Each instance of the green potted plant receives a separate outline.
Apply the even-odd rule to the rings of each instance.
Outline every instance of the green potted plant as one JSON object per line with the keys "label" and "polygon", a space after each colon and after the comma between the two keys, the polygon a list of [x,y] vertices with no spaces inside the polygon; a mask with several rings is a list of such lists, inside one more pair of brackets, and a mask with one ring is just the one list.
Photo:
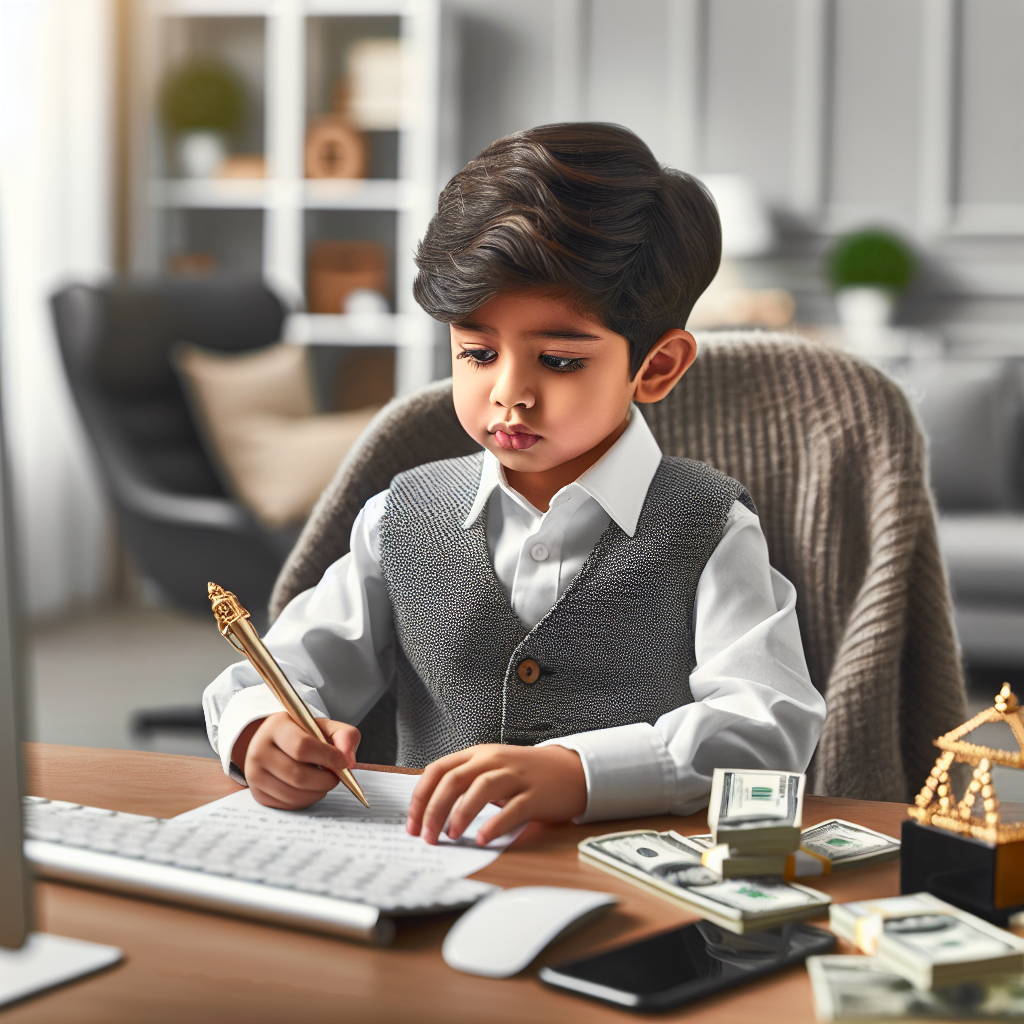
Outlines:
{"label": "green potted plant", "polygon": [[828,273],[835,295],[840,323],[847,331],[880,333],[890,325],[895,301],[913,280],[917,264],[913,252],[900,237],[883,229],[864,229],[840,237],[828,257]]}
{"label": "green potted plant", "polygon": [[243,83],[231,67],[214,58],[200,58],[188,62],[173,71],[165,82],[161,98],[161,114],[166,129],[174,141],[179,167],[184,176],[196,178],[212,177],[223,163],[228,153],[227,137],[241,126],[246,110],[246,97]]}

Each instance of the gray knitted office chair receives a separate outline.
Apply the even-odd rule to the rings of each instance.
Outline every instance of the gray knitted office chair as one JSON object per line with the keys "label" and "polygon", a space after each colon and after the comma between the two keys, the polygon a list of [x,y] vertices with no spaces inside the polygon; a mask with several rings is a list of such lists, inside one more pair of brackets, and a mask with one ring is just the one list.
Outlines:
{"label": "gray knitted office chair", "polygon": [[[757,503],[773,564],[796,585],[802,635],[812,680],[827,699],[828,717],[812,769],[814,791],[821,794],[902,801],[920,788],[935,758],[931,740],[966,719],[965,697],[946,581],[937,545],[933,504],[926,486],[924,441],[902,391],[881,372],[846,355],[789,335],[736,332],[703,337],[697,363],[665,401],[642,409],[665,453],[704,460],[744,483]],[[274,589],[272,617],[296,594],[316,584],[329,564],[347,552],[352,523],[362,504],[401,471],[428,461],[464,455],[478,449],[459,427],[451,401],[450,382],[440,382],[383,409],[340,468],[310,518]],[[394,763],[394,701],[382,701],[363,723],[362,760]]]}

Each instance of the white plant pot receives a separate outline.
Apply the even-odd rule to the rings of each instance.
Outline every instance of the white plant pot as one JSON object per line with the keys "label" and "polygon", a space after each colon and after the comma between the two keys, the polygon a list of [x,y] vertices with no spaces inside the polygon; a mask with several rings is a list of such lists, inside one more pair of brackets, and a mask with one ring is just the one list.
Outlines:
{"label": "white plant pot", "polygon": [[894,297],[890,291],[876,287],[852,287],[842,289],[836,293],[837,314],[841,325],[844,348],[868,360],[883,360],[897,356],[899,332],[895,332],[891,327],[894,303]]}
{"label": "white plant pot", "polygon": [[841,325],[845,330],[860,331],[866,330],[885,331],[892,323],[894,301],[892,293],[886,289],[875,287],[847,287],[836,292],[836,301],[838,316]]}
{"label": "white plant pot", "polygon": [[177,158],[180,170],[188,178],[201,179],[214,177],[227,159],[227,147],[223,136],[215,131],[189,131],[181,137],[177,144]]}

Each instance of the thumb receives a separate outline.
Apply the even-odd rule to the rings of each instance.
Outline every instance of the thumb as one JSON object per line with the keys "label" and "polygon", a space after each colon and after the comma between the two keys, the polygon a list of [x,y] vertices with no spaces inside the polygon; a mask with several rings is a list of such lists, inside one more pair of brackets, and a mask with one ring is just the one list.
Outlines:
{"label": "thumb", "polygon": [[340,767],[351,767],[356,761],[356,753],[361,737],[361,733],[356,727],[340,722],[328,719],[317,719],[317,723],[328,742],[334,746],[343,756],[343,763]]}

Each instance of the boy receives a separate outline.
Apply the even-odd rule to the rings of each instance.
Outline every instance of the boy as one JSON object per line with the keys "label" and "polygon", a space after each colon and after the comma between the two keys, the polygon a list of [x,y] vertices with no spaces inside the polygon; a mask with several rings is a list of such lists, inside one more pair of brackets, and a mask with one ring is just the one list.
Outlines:
{"label": "boy", "polygon": [[204,695],[211,740],[227,770],[268,806],[307,807],[333,786],[330,770],[352,765],[360,736],[355,726],[389,686],[397,687],[398,763],[426,769],[416,787],[407,828],[433,844],[444,827],[457,838],[488,801],[503,807],[477,835],[481,845],[528,820],[592,820],[694,810],[706,801],[714,766],[806,769],[824,721],[824,702],[810,682],[799,636],[793,586],[771,568],[756,514],[743,486],[703,464],[664,457],[634,403],[656,402],[667,395],[696,357],[695,339],[683,329],[691,307],[718,269],[721,233],[714,204],[696,179],[661,167],[636,135],[610,124],[570,124],[537,128],[496,141],[449,182],[417,254],[416,300],[435,318],[450,323],[455,412],[484,452],[413,469],[367,503],[353,526],[350,553],[330,567],[317,587],[293,599],[265,640],[316,715],[333,748],[316,743],[292,723],[246,663],[230,667]]}

